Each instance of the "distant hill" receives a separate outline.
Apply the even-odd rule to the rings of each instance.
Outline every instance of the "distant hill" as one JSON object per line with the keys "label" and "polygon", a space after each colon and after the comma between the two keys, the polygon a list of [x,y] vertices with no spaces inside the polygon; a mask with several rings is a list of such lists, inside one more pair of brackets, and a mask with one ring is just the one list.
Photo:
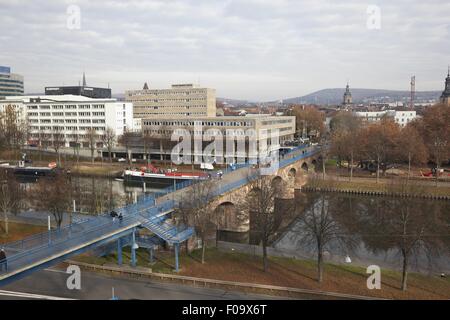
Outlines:
{"label": "distant hill", "polygon": [[[354,103],[362,103],[368,100],[372,101],[387,102],[393,102],[397,101],[408,100],[410,96],[410,91],[391,90],[350,88]],[[329,89],[324,89],[304,96],[286,99],[282,101],[288,104],[293,103],[298,104],[302,103],[307,104],[318,104],[322,105],[331,104],[338,104],[342,103],[343,95],[346,89],[342,88],[333,88]],[[417,101],[421,100],[426,101],[440,98],[441,92],[439,91],[422,91],[420,92],[416,92],[416,99]]]}
{"label": "distant hill", "polygon": [[252,104],[254,102],[246,100],[234,99],[225,98],[217,97],[217,101],[220,102],[228,104],[235,106],[240,106],[248,104]]}

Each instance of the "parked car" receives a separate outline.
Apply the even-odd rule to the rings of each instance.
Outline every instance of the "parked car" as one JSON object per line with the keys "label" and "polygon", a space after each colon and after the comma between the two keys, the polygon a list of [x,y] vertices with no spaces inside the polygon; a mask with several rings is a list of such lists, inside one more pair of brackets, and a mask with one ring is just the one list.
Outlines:
{"label": "parked car", "polygon": [[213,164],[209,163],[201,163],[200,166],[201,169],[206,170],[214,170],[214,168]]}
{"label": "parked car", "polygon": [[121,162],[125,162],[128,161],[124,158],[120,158],[116,161]]}

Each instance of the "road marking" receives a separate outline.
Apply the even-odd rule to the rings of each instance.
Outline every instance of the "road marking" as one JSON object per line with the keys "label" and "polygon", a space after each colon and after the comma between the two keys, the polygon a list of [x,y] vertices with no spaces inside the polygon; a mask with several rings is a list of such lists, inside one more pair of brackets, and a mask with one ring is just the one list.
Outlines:
{"label": "road marking", "polygon": [[75,300],[75,299],[59,297],[43,295],[29,293],[19,292],[10,291],[0,290],[0,296],[9,296],[14,297],[29,298],[33,299],[52,300]]}
{"label": "road marking", "polygon": [[59,273],[67,274],[67,272],[61,270],[46,268],[48,269],[44,269],[44,271]]}

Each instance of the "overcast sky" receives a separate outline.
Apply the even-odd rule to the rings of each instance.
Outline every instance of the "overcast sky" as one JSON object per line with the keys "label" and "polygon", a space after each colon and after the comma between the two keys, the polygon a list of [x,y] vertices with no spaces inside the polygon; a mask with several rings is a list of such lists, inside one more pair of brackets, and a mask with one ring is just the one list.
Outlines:
{"label": "overcast sky", "polygon": [[[153,0],[146,1],[86,0],[75,1],[29,0],[0,0],[0,65],[11,66],[14,72],[24,75],[26,92],[43,92],[44,86],[77,84],[85,70],[89,86],[111,86],[113,93],[122,93],[127,89],[140,89],[145,81],[153,88],[166,88],[172,83],[199,83],[204,86],[216,88],[218,97],[238,98],[256,100],[270,100],[300,96],[320,89],[344,87],[348,79],[352,87],[408,90],[411,75],[416,74],[417,90],[442,90],[450,58],[450,0],[347,1],[299,0]],[[76,29],[78,20],[75,11],[66,12],[71,4],[80,9],[80,28]],[[367,12],[369,5],[377,5],[380,10],[379,25],[376,11]]]}

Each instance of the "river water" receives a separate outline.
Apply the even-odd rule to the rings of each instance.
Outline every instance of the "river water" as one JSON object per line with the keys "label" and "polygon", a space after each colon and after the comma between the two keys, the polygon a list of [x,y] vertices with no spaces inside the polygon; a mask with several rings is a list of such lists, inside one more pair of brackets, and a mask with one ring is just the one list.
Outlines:
{"label": "river water", "polygon": [[[301,256],[315,258],[317,254],[317,241],[310,241],[312,236],[320,234],[331,239],[325,244],[325,258],[331,261],[339,263],[351,263],[366,266],[373,265],[398,269],[402,266],[402,249],[410,250],[409,261],[410,269],[426,273],[443,273],[450,274],[450,201],[419,199],[407,199],[382,196],[365,196],[336,193],[298,192],[295,199],[298,209],[296,216],[280,236],[273,243],[273,247],[290,252],[296,252]],[[311,226],[326,228],[330,232],[311,232]]]}
{"label": "river water", "polygon": [[[423,272],[435,272],[450,274],[450,201],[421,199],[403,199],[380,196],[369,196],[349,195],[340,193],[296,192],[294,201],[296,206],[290,206],[290,212],[279,212],[286,217],[285,224],[271,244],[274,248],[299,257],[315,258],[317,247],[304,236],[308,234],[303,217],[320,212],[321,204],[325,204],[329,226],[335,229],[335,234],[327,235],[332,238],[325,246],[325,260],[343,263],[350,258],[352,264],[365,265],[373,264],[398,269],[401,265],[401,240],[412,239],[423,229],[423,235],[418,241],[420,245],[415,246],[410,259],[411,268]],[[113,179],[77,177],[72,177],[72,186],[76,191],[77,211],[86,212],[103,212],[130,202],[135,198],[143,194],[145,188],[139,183],[129,183]],[[219,232],[219,239],[223,241],[258,244],[251,232],[243,233]],[[145,189],[146,194],[154,194],[162,191],[147,183]],[[32,188],[34,183],[27,183],[27,188]]]}
{"label": "river water", "polygon": [[[311,259],[317,258],[317,242],[313,237],[320,235],[331,240],[326,241],[324,252],[325,260],[338,263],[349,263],[362,266],[376,265],[396,269],[401,267],[402,259],[401,248],[410,248],[409,269],[426,273],[443,273],[450,274],[450,201],[421,199],[408,199],[383,196],[366,196],[337,193],[301,192],[297,191],[293,200],[286,200],[294,203],[287,206],[288,210],[282,209],[277,212],[285,218],[285,223],[273,238],[271,245],[277,253],[286,256]],[[218,238],[222,241],[253,245],[260,243],[255,231],[251,229],[246,233],[238,233],[221,231]],[[313,227],[331,230],[327,232],[312,232]]]}

